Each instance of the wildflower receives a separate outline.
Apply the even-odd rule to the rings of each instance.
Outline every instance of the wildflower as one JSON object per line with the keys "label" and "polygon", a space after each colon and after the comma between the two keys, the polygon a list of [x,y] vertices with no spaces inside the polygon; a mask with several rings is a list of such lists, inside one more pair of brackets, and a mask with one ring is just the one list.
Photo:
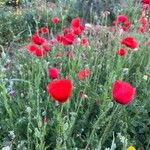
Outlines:
{"label": "wildflower", "polygon": [[64,36],[60,34],[59,34],[56,36],[56,40],[61,43],[62,43]]}
{"label": "wildflower", "polygon": [[148,79],[148,75],[145,75],[144,74],[143,79],[147,81]]}
{"label": "wildflower", "polygon": [[133,146],[129,146],[127,150],[136,150]]}
{"label": "wildflower", "polygon": [[32,53],[38,49],[37,45],[35,44],[30,44],[25,47],[28,51]]}
{"label": "wildflower", "polygon": [[58,42],[59,41],[55,38],[53,38],[50,40],[50,44],[53,45],[57,44]]}
{"label": "wildflower", "polygon": [[38,49],[40,48],[36,49],[36,51],[34,53],[35,56],[39,57],[43,57],[46,53],[43,49]]}
{"label": "wildflower", "polygon": [[135,38],[130,36],[128,36],[122,40],[121,43],[122,44],[132,49],[133,49],[137,48],[138,44]]}
{"label": "wildflower", "polygon": [[10,135],[11,139],[14,139],[16,136],[14,132],[15,131],[9,131],[9,137]]}
{"label": "wildflower", "polygon": [[61,20],[57,17],[52,17],[51,20],[54,24],[56,24]]}
{"label": "wildflower", "polygon": [[43,38],[36,34],[32,36],[31,39],[33,43],[39,45],[43,44],[43,43],[47,40]]}
{"label": "wildflower", "polygon": [[72,90],[72,84],[70,80],[66,79],[62,79],[58,80],[53,80],[52,82],[48,83],[47,87],[47,91],[50,96],[55,100],[61,103],[63,103],[67,101],[71,94]]}
{"label": "wildflower", "polygon": [[75,39],[75,38],[74,34],[70,33],[68,33],[62,37],[62,43],[65,45],[70,45],[74,43]]}
{"label": "wildflower", "polygon": [[84,29],[84,27],[81,23],[81,21],[79,17],[75,18],[71,21],[71,29],[72,29],[74,34],[78,35],[81,34],[81,33]]}
{"label": "wildflower", "polygon": [[58,78],[59,72],[60,71],[56,68],[48,68],[48,74],[50,78],[54,79]]}
{"label": "wildflower", "polygon": [[122,29],[123,31],[127,31],[129,29],[127,27],[123,26]]}
{"label": "wildflower", "polygon": [[86,38],[82,38],[81,41],[81,45],[87,47],[88,45],[88,40]]}
{"label": "wildflower", "polygon": [[71,21],[71,26],[72,28],[76,28],[80,27],[81,21],[79,17],[75,18]]}
{"label": "wildflower", "polygon": [[43,26],[40,30],[42,34],[48,34],[49,30],[48,28],[44,27]]}
{"label": "wildflower", "polygon": [[126,50],[124,48],[120,48],[117,52],[117,54],[121,56],[125,56],[126,54]]}
{"label": "wildflower", "polygon": [[44,50],[44,51],[48,52],[50,49],[49,44],[46,42],[45,41],[42,45],[42,47]]}
{"label": "wildflower", "polygon": [[143,3],[148,4],[150,4],[150,0],[143,0]]}
{"label": "wildflower", "polygon": [[116,80],[113,84],[112,91],[112,95],[115,101],[123,105],[127,105],[128,104],[133,100],[135,93],[135,89],[130,83],[119,80]]}
{"label": "wildflower", "polygon": [[77,74],[78,79],[82,80],[86,77],[91,73],[90,70],[86,69],[79,71]]}
{"label": "wildflower", "polygon": [[41,57],[45,55],[47,50],[49,50],[46,48],[49,48],[45,46],[47,45],[43,45],[43,47],[44,49],[37,47],[39,46],[35,44],[31,44],[25,47],[30,53],[31,53],[38,57]]}
{"label": "wildflower", "polygon": [[138,32],[141,33],[145,33],[148,27],[148,22],[147,18],[143,17],[142,16],[139,20],[139,21],[141,25],[138,29]]}
{"label": "wildflower", "polygon": [[[131,23],[125,15],[121,15],[117,16],[117,17],[115,21],[113,21],[113,25],[115,28],[114,27],[114,32],[117,32],[117,28],[116,28],[118,24],[122,26],[121,27],[122,31],[127,31],[129,26],[131,25]],[[120,26],[119,25],[119,27],[120,27]]]}
{"label": "wildflower", "polygon": [[86,29],[93,29],[93,28],[92,24],[88,23],[85,24]]}
{"label": "wildflower", "polygon": [[129,27],[131,24],[131,22],[127,20],[127,21],[124,22],[124,26],[127,27]]}
{"label": "wildflower", "polygon": [[128,18],[124,15],[120,15],[116,17],[118,18],[116,19],[118,23],[122,23],[128,20]]}

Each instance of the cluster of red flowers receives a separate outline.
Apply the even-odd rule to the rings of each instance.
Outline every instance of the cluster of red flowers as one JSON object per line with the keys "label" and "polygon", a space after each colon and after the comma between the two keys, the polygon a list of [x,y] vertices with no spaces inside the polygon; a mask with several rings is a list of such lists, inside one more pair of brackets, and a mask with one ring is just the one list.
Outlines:
{"label": "cluster of red flowers", "polygon": [[42,35],[47,34],[48,34],[49,31],[48,28],[44,27],[43,26],[40,30],[36,31],[36,33],[31,37],[31,41],[32,43],[26,46],[26,49],[31,53],[38,57],[42,57],[43,56],[50,50],[50,46],[46,39],[46,38],[41,37],[40,34]]}
{"label": "cluster of red flowers", "polygon": [[114,30],[116,33],[118,29],[117,27],[120,27],[118,28],[124,30],[122,31],[127,31],[131,24],[128,18],[124,15],[121,15],[117,16],[116,20],[113,22]]}
{"label": "cluster of red flowers", "polygon": [[138,29],[138,32],[141,33],[145,33],[148,28],[148,21],[146,17],[146,10],[142,10],[139,20],[140,26]]}
{"label": "cluster of red flowers", "polygon": [[[50,96],[55,100],[61,103],[62,103],[66,102],[69,98],[71,94],[72,90],[72,84],[70,80],[68,79],[57,79],[59,75],[59,69],[55,68],[48,68],[48,74],[51,79],[55,79],[48,83],[47,87],[47,91]],[[82,70],[80,70],[77,74],[77,78],[80,80],[82,80],[90,74],[90,70],[86,69]]]}
{"label": "cluster of red flowers", "polygon": [[[122,45],[124,45],[129,48],[133,50],[134,51],[137,49],[138,45],[138,44],[135,38],[131,36],[128,36],[124,38],[121,42]],[[119,50],[118,48],[117,54],[121,56],[125,56],[127,53],[126,49],[124,48],[120,48]]]}
{"label": "cluster of red flowers", "polygon": [[[49,42],[44,37],[49,33],[49,29],[45,27],[40,28],[31,38],[32,43],[26,46],[26,49],[31,53],[38,57],[41,57],[45,55],[50,49],[50,45],[55,45],[53,44],[59,43],[65,45],[69,45],[76,44],[78,36],[79,37],[80,36],[84,29],[84,27],[81,23],[81,21],[79,17],[72,19],[70,27],[66,28],[63,30],[63,34],[59,34]],[[72,82],[71,80],[63,78],[64,79],[59,79],[60,72],[58,68],[52,67],[48,69],[48,75],[51,79],[52,81],[48,83],[47,87],[47,91],[49,95],[50,96],[55,100],[61,103],[62,103],[66,102],[69,98],[72,92],[73,87]],[[133,98],[135,93],[135,89],[129,83],[118,80],[116,80],[113,85],[112,90],[112,96],[115,101],[123,105],[127,104],[131,102]],[[116,27],[119,23],[121,25],[123,30],[126,31],[126,29],[124,29],[130,27],[130,22],[126,16],[120,15],[120,17],[119,15],[114,23]],[[137,48],[137,42],[134,37],[128,36],[122,40],[121,44],[133,49]],[[91,71],[87,69],[81,69],[76,75],[79,80],[83,80],[91,74]],[[87,39],[85,37],[81,38],[80,43],[82,46],[87,47],[88,43]],[[124,48],[120,48],[117,52],[117,54],[121,56],[125,56],[126,55],[126,51]],[[50,19],[55,25],[59,22],[59,18],[55,17],[54,17]],[[66,57],[67,55],[70,59],[73,55],[71,51],[67,51],[66,55]],[[61,53],[59,50],[56,57],[61,57]],[[79,93],[81,94],[83,98],[83,92]]]}
{"label": "cluster of red flowers", "polygon": [[[72,90],[72,82],[68,79],[58,79],[60,73],[58,68],[48,68],[48,74],[52,81],[48,83],[47,87],[47,91],[50,96],[55,100],[61,103],[62,103],[66,102],[69,98],[71,94]],[[64,45],[69,45],[76,44],[76,40],[81,33],[83,32],[84,28],[84,26],[82,25],[79,17],[72,19],[70,27],[66,28],[64,28],[63,33],[64,34],[58,34],[55,39],[54,37],[51,41],[52,46],[53,45],[59,42],[60,43]],[[80,80],[82,80],[90,74],[90,70],[86,69],[82,69],[84,70],[80,70],[77,74],[77,78]],[[86,47],[88,44],[88,42],[86,38],[84,37],[85,38],[81,38],[80,44]],[[73,54],[72,53],[71,51],[67,51],[66,54],[67,57],[71,58]],[[60,20],[55,17],[50,20],[54,23],[56,23]],[[58,52],[56,57],[61,57],[61,52]]]}
{"label": "cluster of red flowers", "polygon": [[[81,23],[81,21],[79,17],[75,18],[71,21],[71,23],[70,27],[66,28],[64,28],[63,33],[64,34],[58,34],[56,38],[58,42],[62,43],[64,45],[71,45],[76,43],[76,40],[78,36],[79,35],[83,32],[84,28],[84,27]],[[88,45],[88,42],[86,38],[82,38],[81,41],[81,45],[86,46]]]}

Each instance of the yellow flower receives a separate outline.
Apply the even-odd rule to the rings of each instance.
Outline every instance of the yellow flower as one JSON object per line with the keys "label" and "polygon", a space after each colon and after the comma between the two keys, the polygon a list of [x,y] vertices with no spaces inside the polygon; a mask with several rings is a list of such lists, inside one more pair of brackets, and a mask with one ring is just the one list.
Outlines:
{"label": "yellow flower", "polygon": [[127,150],[136,150],[133,146],[129,146]]}
{"label": "yellow flower", "polygon": [[18,5],[20,0],[16,0],[16,5]]}

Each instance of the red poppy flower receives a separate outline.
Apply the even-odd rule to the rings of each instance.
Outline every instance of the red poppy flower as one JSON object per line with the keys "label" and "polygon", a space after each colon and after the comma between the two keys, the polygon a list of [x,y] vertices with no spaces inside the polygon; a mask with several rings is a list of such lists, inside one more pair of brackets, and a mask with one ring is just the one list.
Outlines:
{"label": "red poppy flower", "polygon": [[121,44],[125,45],[130,48],[133,49],[137,48],[138,45],[136,39],[133,37],[129,36],[127,37],[121,41]]}
{"label": "red poppy flower", "polygon": [[42,34],[48,34],[49,30],[49,29],[45,27],[41,27],[41,29],[40,30]]}
{"label": "red poppy flower", "polygon": [[51,20],[55,25],[57,23],[61,20],[57,17],[52,17]]}
{"label": "red poppy flower", "polygon": [[59,72],[60,71],[56,68],[49,68],[48,70],[48,74],[50,78],[54,79],[58,78]]}
{"label": "red poppy flower", "polygon": [[74,34],[78,35],[82,33],[81,32],[84,30],[84,26],[82,25],[79,17],[75,18],[71,21],[71,28]]}
{"label": "red poppy flower", "polygon": [[127,20],[127,21],[124,22],[124,26],[127,27],[129,27],[131,24],[131,22]]}
{"label": "red poppy flower", "polygon": [[81,27],[72,29],[74,34],[77,35],[81,34],[82,30],[79,28]]}
{"label": "red poppy flower", "polygon": [[126,54],[126,50],[124,48],[120,48],[117,52],[117,54],[121,56],[125,56]]}
{"label": "red poppy flower", "polygon": [[127,31],[129,29],[127,27],[123,26],[122,29],[123,31]]}
{"label": "red poppy flower", "polygon": [[47,91],[50,96],[55,100],[61,103],[63,103],[67,101],[71,94],[72,90],[72,84],[70,80],[66,79],[62,79],[58,80],[53,80],[52,82],[48,83],[47,87]]}
{"label": "red poppy flower", "polygon": [[127,105],[128,104],[133,100],[135,93],[136,90],[135,89],[130,83],[121,81],[122,80],[117,80],[113,83],[112,92],[112,96],[115,101],[123,105]]}
{"label": "red poppy flower", "polygon": [[143,0],[143,3],[148,4],[150,4],[150,0]]}
{"label": "red poppy flower", "polygon": [[124,15],[120,15],[116,17],[118,18],[116,19],[118,23],[122,23],[128,20],[128,18]]}
{"label": "red poppy flower", "polygon": [[90,70],[85,69],[83,70],[82,70],[77,73],[77,77],[81,80],[82,80],[86,77],[91,73]]}
{"label": "red poppy flower", "polygon": [[31,37],[32,42],[38,45],[39,45],[43,44],[46,40],[46,39],[39,36],[39,35],[36,34]]}
{"label": "red poppy flower", "polygon": [[88,40],[86,38],[82,38],[81,41],[81,45],[86,47],[87,45],[88,47]]}
{"label": "red poppy flower", "polygon": [[28,51],[32,53],[36,51],[38,48],[36,44],[32,44],[28,45],[25,47]]}
{"label": "red poppy flower", "polygon": [[61,38],[63,39],[61,39],[63,44],[66,45],[70,45],[74,43],[75,39],[75,38],[74,34],[70,33],[65,34],[67,35],[63,35],[65,36]]}
{"label": "red poppy flower", "polygon": [[45,41],[42,45],[42,47],[47,53],[50,49],[49,44],[46,42]]}
{"label": "red poppy flower", "polygon": [[61,43],[62,43],[64,36],[59,34],[56,36],[57,41]]}
{"label": "red poppy flower", "polygon": [[35,56],[40,57],[42,57],[47,53],[43,50],[38,48],[37,50],[36,48],[36,51],[34,53]]}
{"label": "red poppy flower", "polygon": [[80,18],[78,17],[76,18],[74,18],[71,22],[71,26],[72,28],[76,28],[80,27],[81,23]]}

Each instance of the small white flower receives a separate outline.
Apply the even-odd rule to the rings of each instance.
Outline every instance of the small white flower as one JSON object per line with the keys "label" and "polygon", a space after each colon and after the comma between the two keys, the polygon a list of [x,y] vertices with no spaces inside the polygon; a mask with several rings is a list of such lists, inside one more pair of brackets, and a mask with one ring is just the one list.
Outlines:
{"label": "small white flower", "polygon": [[16,137],[14,133],[14,131],[9,131],[9,137],[10,135],[13,140],[15,137]]}
{"label": "small white flower", "polygon": [[148,79],[148,75],[145,75],[144,74],[143,79],[147,81]]}
{"label": "small white flower", "polygon": [[93,28],[91,24],[90,23],[86,23],[85,26],[87,29],[92,29]]}

